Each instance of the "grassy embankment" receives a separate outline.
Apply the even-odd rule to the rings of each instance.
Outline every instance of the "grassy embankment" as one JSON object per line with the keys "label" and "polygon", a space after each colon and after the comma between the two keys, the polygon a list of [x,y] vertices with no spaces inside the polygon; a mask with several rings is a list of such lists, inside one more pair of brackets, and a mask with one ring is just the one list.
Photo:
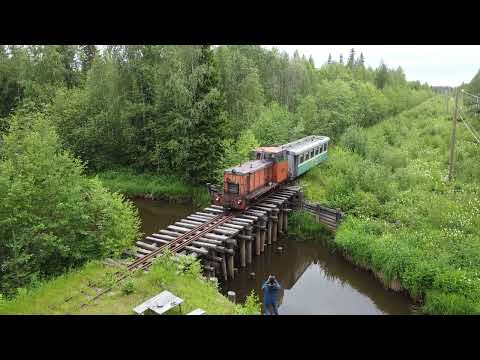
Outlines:
{"label": "grassy embankment", "polygon": [[112,191],[121,193],[129,197],[133,197],[138,196],[162,200],[166,200],[176,202],[188,202],[198,206],[204,206],[210,203],[210,199],[206,187],[193,186],[180,180],[176,177],[167,175],[159,175],[147,173],[139,174],[129,169],[117,169],[101,172],[96,174],[106,188]]}
{"label": "grassy embankment", "polygon": [[25,291],[12,300],[0,300],[0,314],[73,314],[77,315],[86,314],[134,314],[132,309],[144,301],[164,290],[170,291],[184,300],[181,313],[179,308],[171,310],[168,314],[185,314],[197,308],[203,309],[210,315],[260,314],[259,302],[251,297],[245,305],[233,304],[218,292],[215,284],[207,280],[200,275],[200,265],[190,260],[179,263],[173,261],[168,255],[157,260],[148,273],[138,272],[132,277],[114,286],[112,290],[83,308],[79,306],[84,303],[102,288],[107,288],[113,285],[113,275],[119,268],[108,266],[96,261],[89,263],[81,269],[73,271],[43,284],[35,289]]}
{"label": "grassy embankment", "polygon": [[[422,309],[426,314],[480,314],[480,167],[477,162],[480,157],[480,147],[472,142],[469,134],[460,123],[457,132],[457,157],[454,182],[444,181],[448,168],[448,151],[451,128],[451,116],[445,113],[443,99],[433,98],[424,103],[366,130],[358,129],[347,132],[336,147],[330,153],[328,162],[311,171],[301,180],[307,199],[320,202],[332,207],[338,207],[347,213],[347,217],[339,228],[332,244],[354,263],[375,273],[384,284],[395,290],[406,289],[412,297],[423,304]],[[292,229],[305,227],[313,235],[317,226],[300,213],[292,223]]]}
{"label": "grassy embankment", "polygon": [[[112,285],[113,273],[120,269],[105,265],[99,261],[92,261],[80,269],[76,269],[54,279],[46,281],[31,289],[24,289],[14,299],[8,300],[0,298],[0,314],[133,314],[132,309],[140,303],[164,290],[168,290],[185,300],[182,306],[182,314],[201,307],[209,314],[227,315],[232,314],[252,314],[259,313],[259,307],[252,298],[243,305],[235,305],[227,300],[218,290],[216,286],[200,276],[200,265],[192,265],[187,272],[179,271],[179,266],[168,260],[169,257],[162,256],[148,273],[139,272],[129,280],[117,285],[110,291],[84,308],[79,307],[101,289]],[[144,174],[137,174],[131,171],[123,169],[103,172],[97,175],[105,187],[112,191],[118,192],[130,197],[139,196],[178,202],[191,202],[199,206],[209,203],[208,191],[186,184],[173,177]]]}

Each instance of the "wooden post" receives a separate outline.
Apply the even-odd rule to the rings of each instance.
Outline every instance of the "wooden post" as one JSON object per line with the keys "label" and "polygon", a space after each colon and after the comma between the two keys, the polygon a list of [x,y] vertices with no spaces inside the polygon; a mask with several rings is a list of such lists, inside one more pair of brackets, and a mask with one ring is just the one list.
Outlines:
{"label": "wooden post", "polygon": [[225,254],[223,253],[221,254],[222,260],[221,266],[222,268],[222,273],[225,281],[229,280],[228,279],[227,272],[227,267],[226,263],[227,263]]}
{"label": "wooden post", "polygon": [[268,245],[271,245],[272,243],[272,228],[273,222],[271,216],[269,216],[268,223]]}
{"label": "wooden post", "polygon": [[[217,276],[216,274],[217,268],[214,264],[213,268],[213,272],[212,276],[208,276],[210,277],[208,278]],[[209,253],[213,256],[217,256],[217,252],[213,249],[210,249]],[[219,263],[215,264],[218,265],[218,264]]]}
{"label": "wooden post", "polygon": [[[254,241],[247,241],[247,247],[246,251],[247,255],[246,262],[247,260],[247,264],[251,264],[252,262],[252,242]],[[253,232],[251,228],[247,231],[247,235],[252,236],[252,232]]]}
{"label": "wooden post", "polygon": [[260,248],[261,252],[264,252],[266,239],[266,222],[262,219],[260,223],[261,225],[261,246]]}
{"label": "wooden post", "polygon": [[234,256],[232,255],[228,255],[227,262],[227,266],[228,274],[229,278],[233,280],[235,275],[234,272]]}
{"label": "wooden post", "polygon": [[452,120],[452,130],[450,148],[449,164],[449,168],[448,179],[449,181],[453,179],[454,168],[455,156],[456,134],[457,115],[458,113],[458,103],[459,91],[457,88],[455,95],[455,105],[454,112]]}
{"label": "wooden post", "polygon": [[260,254],[261,236],[261,232],[260,227],[258,222],[256,225],[257,231],[256,229],[255,244],[255,252],[256,256],[259,256]]}
{"label": "wooden post", "polygon": [[283,209],[281,208],[279,209],[278,218],[278,234],[282,234],[283,232]]}
{"label": "wooden post", "polygon": [[246,240],[242,239],[240,241],[240,265],[242,268],[246,267],[246,243],[245,245]]}
{"label": "wooden post", "polygon": [[232,301],[230,302],[236,303],[236,295],[234,291],[228,291],[227,294],[228,300]]}
{"label": "wooden post", "polygon": [[278,216],[274,216],[272,220],[273,220],[272,235],[272,241],[275,242],[277,241],[277,236],[278,230],[277,232],[278,224]]}

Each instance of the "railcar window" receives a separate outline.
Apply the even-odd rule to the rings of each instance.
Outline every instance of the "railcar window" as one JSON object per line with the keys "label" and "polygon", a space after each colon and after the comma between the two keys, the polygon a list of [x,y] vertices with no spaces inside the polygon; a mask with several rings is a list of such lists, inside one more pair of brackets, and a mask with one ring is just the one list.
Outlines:
{"label": "railcar window", "polygon": [[312,150],[311,153],[310,157],[313,158],[314,156],[314,150]]}
{"label": "railcar window", "polygon": [[318,146],[315,150],[315,155],[318,155],[319,151],[319,150]]}
{"label": "railcar window", "polygon": [[309,160],[310,156],[310,153],[306,153],[305,157],[306,155],[306,160]]}

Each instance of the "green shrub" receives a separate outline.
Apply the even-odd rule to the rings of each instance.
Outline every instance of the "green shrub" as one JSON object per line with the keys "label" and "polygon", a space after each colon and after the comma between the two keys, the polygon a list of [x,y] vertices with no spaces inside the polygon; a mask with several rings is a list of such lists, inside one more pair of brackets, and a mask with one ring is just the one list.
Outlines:
{"label": "green shrub", "polygon": [[133,281],[130,280],[126,282],[123,285],[121,290],[124,295],[128,295],[132,294],[135,290],[135,286],[133,282]]}
{"label": "green shrub", "polygon": [[355,125],[348,128],[342,136],[340,140],[340,143],[343,147],[361,155],[361,156],[365,156],[367,151],[367,141],[365,131],[361,128]]}
{"label": "green shrub", "polygon": [[69,154],[60,148],[56,133],[42,113],[18,114],[12,118],[10,130],[4,137],[0,165],[0,253],[2,268],[0,274],[0,291],[7,295],[13,295],[17,288],[33,285],[40,279],[60,274],[72,267],[76,267],[92,259],[97,259],[107,256],[117,256],[132,245],[138,234],[139,222],[136,210],[118,194],[112,194],[106,191],[97,180],[86,178],[83,174],[83,165]]}
{"label": "green shrub", "polygon": [[237,304],[236,310],[236,314],[239,315],[260,315],[261,313],[261,303],[259,299],[254,290],[252,290],[248,296],[247,296],[244,304],[238,305]]}

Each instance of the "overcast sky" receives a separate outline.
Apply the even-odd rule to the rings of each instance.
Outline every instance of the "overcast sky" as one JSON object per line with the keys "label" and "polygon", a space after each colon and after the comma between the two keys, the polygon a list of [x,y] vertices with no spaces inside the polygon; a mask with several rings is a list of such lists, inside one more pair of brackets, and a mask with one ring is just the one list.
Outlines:
{"label": "overcast sky", "polygon": [[[480,67],[480,45],[474,45],[274,45],[280,50],[284,50],[291,56],[297,48],[301,56],[303,53],[307,58],[311,55],[315,62],[316,67],[319,67],[328,60],[328,54],[331,53],[333,59],[338,61],[340,53],[347,60],[351,47],[358,55],[363,52],[366,65],[376,68],[382,59],[389,68],[402,66],[408,81],[418,80],[436,86],[457,86],[464,82],[468,83],[475,75]],[[273,46],[265,45],[270,48]]]}

